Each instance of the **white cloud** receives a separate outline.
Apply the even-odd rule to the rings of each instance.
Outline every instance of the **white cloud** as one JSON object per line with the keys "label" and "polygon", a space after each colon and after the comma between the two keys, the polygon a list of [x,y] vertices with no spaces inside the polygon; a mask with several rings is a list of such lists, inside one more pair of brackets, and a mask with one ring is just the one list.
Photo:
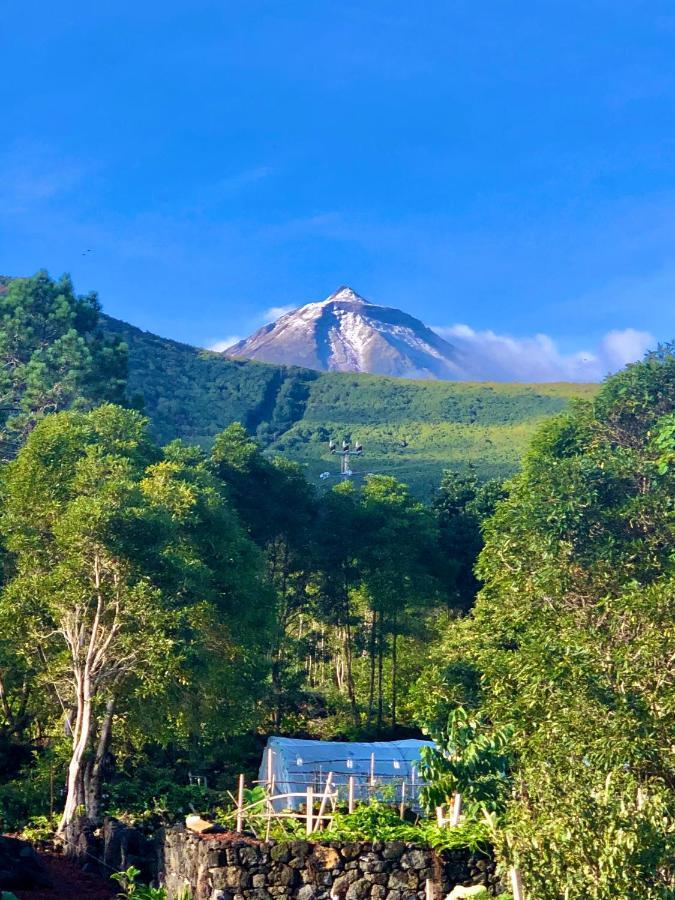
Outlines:
{"label": "white cloud", "polygon": [[[296,304],[285,306],[274,306],[267,309],[250,320],[250,325],[252,331],[264,324],[271,323],[287,313],[297,308]],[[243,339],[241,336],[233,335],[207,344],[207,349],[214,352],[222,352]]]}
{"label": "white cloud", "polygon": [[597,347],[572,353],[561,352],[551,337],[545,334],[537,334],[530,337],[516,338],[489,330],[477,331],[464,323],[448,327],[438,327],[433,329],[457,348],[460,357],[458,363],[464,379],[471,380],[518,381],[527,382],[566,381],[599,381],[608,374],[642,357],[645,351],[656,344],[656,340],[650,333],[630,328],[610,331],[602,338]]}
{"label": "white cloud", "polygon": [[240,341],[243,338],[236,336],[230,336],[220,340],[216,341],[208,346],[207,349],[213,352],[222,352]]}
{"label": "white cloud", "polygon": [[274,306],[270,307],[260,314],[259,321],[265,324],[273,322],[297,308],[297,305],[291,304],[289,305]]}

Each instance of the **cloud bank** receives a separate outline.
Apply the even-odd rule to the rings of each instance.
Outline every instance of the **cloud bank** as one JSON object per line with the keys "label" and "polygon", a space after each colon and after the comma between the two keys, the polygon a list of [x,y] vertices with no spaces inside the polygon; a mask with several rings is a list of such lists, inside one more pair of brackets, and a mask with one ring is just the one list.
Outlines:
{"label": "cloud bank", "polygon": [[602,380],[607,374],[641,358],[648,349],[656,345],[656,339],[648,332],[631,328],[608,331],[595,348],[571,353],[561,352],[551,337],[545,334],[538,334],[530,337],[516,338],[489,330],[477,331],[464,324],[457,324],[449,327],[434,327],[434,331],[450,342],[459,352],[462,377],[468,380],[516,381],[531,382],[560,381],[590,382]]}
{"label": "cloud bank", "polygon": [[216,341],[208,345],[207,349],[214,352],[222,352],[243,339],[239,336],[233,335]]}

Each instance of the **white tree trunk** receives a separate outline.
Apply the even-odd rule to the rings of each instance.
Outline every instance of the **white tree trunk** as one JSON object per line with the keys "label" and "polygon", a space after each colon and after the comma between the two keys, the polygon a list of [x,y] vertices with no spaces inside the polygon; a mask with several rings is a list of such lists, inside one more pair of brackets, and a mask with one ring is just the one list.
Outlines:
{"label": "white tree trunk", "polygon": [[82,779],[84,759],[90,742],[92,727],[92,702],[88,678],[84,677],[81,682],[82,686],[78,694],[78,706],[77,715],[73,737],[73,750],[68,770],[66,802],[58,831],[62,834],[74,818],[80,798],[80,787]]}

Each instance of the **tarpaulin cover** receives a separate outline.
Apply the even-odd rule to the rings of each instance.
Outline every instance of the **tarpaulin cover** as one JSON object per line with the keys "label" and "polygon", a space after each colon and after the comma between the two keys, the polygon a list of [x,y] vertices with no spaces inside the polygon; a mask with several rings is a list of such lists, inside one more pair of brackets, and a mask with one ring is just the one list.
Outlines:
{"label": "tarpaulin cover", "polygon": [[[362,799],[373,793],[372,779],[376,782],[378,794],[393,800],[401,798],[402,782],[406,783],[405,792],[406,800],[414,806],[420,784],[419,769],[420,749],[425,746],[434,747],[432,742],[412,739],[386,742],[337,742],[270,737],[261,761],[259,781],[267,783],[272,776],[274,795],[293,793],[306,795],[307,786],[312,786],[316,794],[323,791],[328,773],[333,772],[332,785],[337,787],[340,799],[345,799],[349,777],[354,776],[355,797]],[[304,802],[301,796],[274,803],[277,808],[285,807],[296,808]]]}

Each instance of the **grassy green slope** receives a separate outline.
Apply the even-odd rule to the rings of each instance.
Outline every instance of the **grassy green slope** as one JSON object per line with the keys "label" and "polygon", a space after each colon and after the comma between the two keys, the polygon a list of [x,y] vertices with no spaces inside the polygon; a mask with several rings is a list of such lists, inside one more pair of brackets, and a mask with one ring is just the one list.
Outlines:
{"label": "grassy green slope", "polygon": [[[538,423],[565,408],[571,399],[592,396],[596,385],[556,384],[535,385],[412,381],[374,376],[330,373],[321,375],[312,385],[302,420],[296,423],[275,442],[275,447],[289,457],[307,464],[310,477],[316,480],[322,471],[338,472],[340,462],[327,451],[325,440],[329,435],[339,440],[344,436],[364,443],[364,456],[353,461],[353,470],[362,474],[372,471],[390,473],[411,484],[418,493],[429,494],[437,485],[444,468],[465,472],[472,465],[484,477],[505,477],[514,471]],[[335,480],[333,473],[324,483],[329,484]]]}
{"label": "grassy green slope", "polygon": [[[314,372],[304,369],[233,360],[150,334],[118,321],[106,318],[106,329],[127,341],[130,353],[130,393],[142,394],[156,437],[163,442],[178,437],[207,446],[215,434],[233,421],[240,421],[269,448],[307,465],[308,476],[319,485],[332,485],[340,462],[326,451],[328,437],[360,439],[366,451],[352,466],[359,473],[388,471],[410,484],[418,494],[430,494],[445,468],[464,470],[472,464],[484,478],[512,474],[538,422],[562,410],[572,398],[593,396],[596,385],[558,384],[535,385],[410,381],[377,376]],[[321,482],[319,474],[330,470],[332,477]]]}

